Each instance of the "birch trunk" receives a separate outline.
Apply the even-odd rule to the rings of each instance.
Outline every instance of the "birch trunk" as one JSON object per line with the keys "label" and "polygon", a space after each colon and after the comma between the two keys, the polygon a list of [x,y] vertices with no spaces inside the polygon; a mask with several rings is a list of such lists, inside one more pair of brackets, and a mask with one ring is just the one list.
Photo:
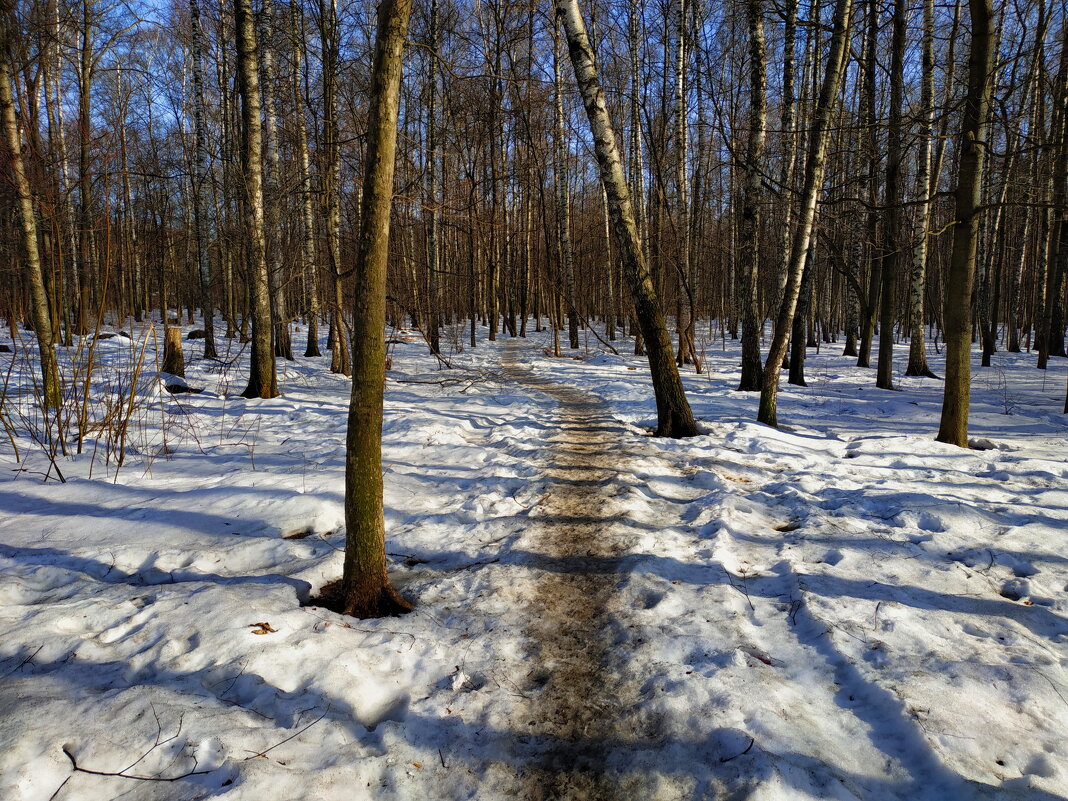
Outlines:
{"label": "birch trunk", "polygon": [[248,398],[271,398],[278,395],[272,340],[268,269],[266,260],[262,144],[261,102],[257,58],[257,44],[251,0],[234,0],[237,47],[237,73],[239,89],[242,99],[242,136],[245,189],[245,229],[248,242],[248,288],[252,305],[252,348],[249,383],[242,394]]}
{"label": "birch trunk", "polygon": [[775,328],[775,332],[765,364],[758,416],[759,421],[772,426],[777,426],[777,398],[780,368],[787,351],[787,343],[797,304],[804,265],[815,222],[817,201],[822,187],[831,114],[837,99],[847,56],[852,0],[837,0],[833,21],[833,29],[829,54],[819,97],[813,118],[806,156],[805,175],[800,212],[794,231],[785,289]]}
{"label": "birch trunk", "polygon": [[568,315],[569,346],[573,349],[579,348],[578,323],[576,308],[574,261],[570,229],[571,225],[568,186],[567,157],[568,153],[564,115],[563,88],[560,64],[563,57],[558,33],[554,45],[554,62],[555,128],[554,173],[556,202],[557,239],[562,277],[564,282]]}
{"label": "birch trunk", "polygon": [[343,313],[343,291],[340,260],[341,189],[340,184],[341,161],[336,91],[339,50],[336,0],[320,0],[321,41],[323,80],[323,136],[322,199],[325,220],[327,261],[330,267],[333,291],[330,325],[331,371],[338,374],[351,375],[350,340]]}
{"label": "birch trunk", "polygon": [[921,200],[916,217],[915,243],[912,249],[912,258],[910,288],[910,349],[906,375],[936,377],[927,362],[924,331],[926,273],[932,198],[937,187],[937,175],[931,175],[934,143],[934,74],[935,64],[934,41],[934,0],[923,0],[923,33],[921,67],[921,99],[922,141],[918,160],[917,187]]}
{"label": "birch trunk", "polygon": [[307,341],[304,357],[321,357],[318,343],[319,321],[318,280],[315,255],[314,196],[302,86],[302,82],[305,59],[305,50],[300,11],[297,0],[290,0],[289,30],[293,51],[293,98],[297,137],[297,158],[301,191],[302,236],[301,241],[301,268],[307,301]]}
{"label": "birch trunk", "polygon": [[279,207],[281,203],[279,188],[280,176],[279,129],[275,98],[275,65],[273,35],[273,0],[262,0],[262,8],[259,18],[259,59],[264,117],[263,131],[266,157],[264,172],[265,241],[268,269],[274,355],[293,361],[292,345],[285,291],[281,253],[282,245]]}
{"label": "birch trunk", "polygon": [[678,348],[676,359],[678,365],[695,364],[699,373],[701,368],[697,363],[694,341],[694,325],[693,280],[690,247],[690,231],[689,186],[687,170],[688,143],[687,96],[687,0],[677,0],[676,36],[675,115],[675,149],[676,221],[678,245],[678,275],[680,286],[677,326]]}
{"label": "birch trunk", "polygon": [[589,122],[603,186],[607,194],[617,248],[621,257],[646,346],[658,413],[657,435],[669,437],[693,436],[699,434],[673,356],[672,345],[642,251],[635,217],[616,142],[578,0],[555,0],[556,13],[566,33],[570,56]]}

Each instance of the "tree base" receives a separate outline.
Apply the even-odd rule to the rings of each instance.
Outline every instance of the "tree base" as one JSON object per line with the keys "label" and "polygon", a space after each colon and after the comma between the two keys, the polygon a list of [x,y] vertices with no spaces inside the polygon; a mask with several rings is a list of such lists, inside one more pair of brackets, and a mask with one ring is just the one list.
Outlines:
{"label": "tree base", "polygon": [[686,417],[671,409],[667,416],[668,419],[659,425],[655,433],[655,437],[672,438],[685,438],[702,435],[695,423],[691,423]]}
{"label": "tree base", "polygon": [[936,379],[940,379],[926,364],[919,366],[917,366],[910,364],[905,371],[905,375],[909,377],[926,377]]}
{"label": "tree base", "polygon": [[371,593],[361,593],[359,587],[346,596],[343,579],[338,579],[325,585],[319,595],[311,599],[307,605],[318,606],[337,613],[363,619],[372,619],[388,617],[398,617],[412,611],[414,607],[388,584]]}

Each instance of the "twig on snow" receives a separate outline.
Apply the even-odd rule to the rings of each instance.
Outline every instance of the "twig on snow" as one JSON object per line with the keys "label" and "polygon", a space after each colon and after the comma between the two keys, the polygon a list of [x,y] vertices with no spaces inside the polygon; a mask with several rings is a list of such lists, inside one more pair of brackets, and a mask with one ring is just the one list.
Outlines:
{"label": "twig on snow", "polygon": [[752,602],[746,586],[746,572],[744,569],[740,571],[741,573],[742,584],[740,588],[734,581],[732,573],[724,568],[724,571],[727,577],[731,587],[744,595],[751,610],[755,612],[755,608]]}
{"label": "twig on snow", "polygon": [[[127,772],[141,763],[147,756],[160,747],[176,739],[182,732],[183,718],[178,718],[178,730],[169,737],[163,739],[163,725],[154,705],[152,709],[153,716],[156,720],[156,739],[151,748],[146,751],[121,770],[95,770],[78,765],[78,761],[64,744],[63,751],[76,773],[89,773],[95,776],[114,776],[118,779],[129,779],[139,782],[176,782],[194,776],[200,776],[215,772],[218,768],[212,768],[208,770],[197,770],[197,755],[189,756],[193,761],[193,769],[174,776],[162,776],[158,774],[151,776],[145,776]],[[160,772],[167,769],[165,766]]]}
{"label": "twig on snow", "polygon": [[14,668],[5,675],[5,678],[11,675],[33,660],[33,659],[42,649],[44,645],[40,645],[33,653],[28,656]]}
{"label": "twig on snow", "polygon": [[[126,773],[132,766],[116,772],[103,771],[87,768],[79,765],[75,757],[67,747],[63,746],[62,751],[71,762],[73,770],[77,772],[100,776],[115,777],[139,781],[160,782],[173,782],[197,775],[206,775],[214,772],[216,768],[205,770],[196,770],[197,760],[195,756],[191,757],[193,761],[193,769],[182,774],[168,777],[162,776],[145,776]],[[138,763],[162,743],[157,743],[137,760],[134,765]],[[163,742],[169,742],[172,738]]]}
{"label": "twig on snow", "polygon": [[265,758],[267,753],[299,736],[311,728],[323,719],[330,711],[329,706],[325,712],[309,724],[292,735],[264,750],[253,754],[245,759],[245,761],[252,759],[261,757]]}
{"label": "twig on snow", "polygon": [[750,738],[750,742],[745,749],[741,752],[732,756],[728,757],[720,757],[720,763],[725,763],[744,755],[748,753],[751,749],[755,743],[755,739],[751,736]]}

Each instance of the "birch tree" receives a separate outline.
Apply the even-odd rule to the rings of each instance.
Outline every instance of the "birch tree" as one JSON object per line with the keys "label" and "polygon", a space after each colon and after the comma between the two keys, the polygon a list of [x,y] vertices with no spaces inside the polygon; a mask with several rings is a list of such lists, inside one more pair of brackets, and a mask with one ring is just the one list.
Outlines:
{"label": "birch tree", "polygon": [[263,173],[261,105],[256,36],[251,0],[234,0],[237,45],[237,75],[242,104],[241,112],[244,177],[246,195],[244,226],[248,241],[248,288],[252,305],[252,347],[249,382],[242,395],[249,398],[271,398],[278,395],[272,336],[268,270],[266,257]]}
{"label": "birch tree", "polygon": [[578,0],[555,0],[556,13],[566,34],[571,62],[589,122],[602,183],[607,194],[616,245],[621,257],[646,347],[658,413],[657,436],[674,437],[695,436],[699,432],[685,393],[674,357],[672,345],[641,247],[634,213],[615,137]]}
{"label": "birch tree", "polygon": [[787,352],[788,339],[797,305],[805,263],[815,222],[817,202],[822,187],[826,161],[826,153],[831,116],[838,96],[847,54],[853,0],[836,0],[830,48],[817,105],[813,116],[806,157],[804,186],[802,191],[800,213],[794,230],[783,297],[776,323],[774,335],[765,364],[758,414],[758,421],[777,427],[777,399],[780,369]]}
{"label": "birch tree", "polygon": [[934,0],[923,0],[923,24],[921,66],[921,91],[920,102],[921,138],[916,179],[916,186],[920,201],[916,216],[910,275],[909,311],[910,323],[909,335],[910,347],[906,375],[936,377],[928,365],[924,334],[925,294],[932,199],[938,183],[938,175],[931,173],[934,144],[934,73],[935,65],[934,42]]}

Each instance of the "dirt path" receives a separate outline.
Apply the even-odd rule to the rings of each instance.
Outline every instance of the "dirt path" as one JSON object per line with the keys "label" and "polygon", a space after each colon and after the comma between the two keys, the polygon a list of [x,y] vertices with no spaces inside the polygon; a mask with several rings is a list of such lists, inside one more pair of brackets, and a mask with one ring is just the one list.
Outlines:
{"label": "dirt path", "polygon": [[614,596],[620,579],[621,545],[614,533],[626,525],[617,499],[628,454],[623,429],[599,398],[529,374],[506,356],[505,369],[515,379],[557,401],[557,433],[548,438],[542,458],[549,491],[531,517],[538,522],[537,552],[532,561],[543,573],[530,613],[529,636],[534,646],[527,728],[530,733],[515,755],[527,764],[524,799],[617,799],[642,797],[640,777],[628,776],[616,757],[644,735],[636,726],[633,710],[639,687],[622,677],[607,658],[612,641]]}

